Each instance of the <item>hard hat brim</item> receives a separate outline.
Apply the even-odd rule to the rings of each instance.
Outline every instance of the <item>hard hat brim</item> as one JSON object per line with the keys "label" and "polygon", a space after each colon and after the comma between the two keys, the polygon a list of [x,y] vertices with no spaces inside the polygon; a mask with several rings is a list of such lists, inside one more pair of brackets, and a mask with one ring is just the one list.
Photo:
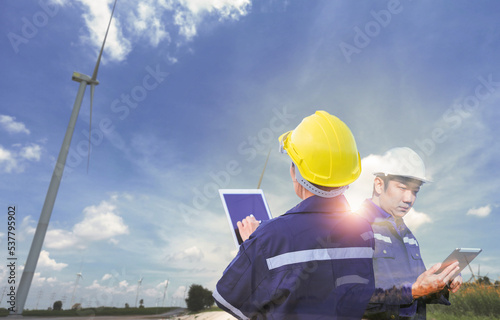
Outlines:
{"label": "hard hat brim", "polygon": [[408,175],[394,174],[382,172],[374,172],[373,175],[378,176],[389,176],[402,177],[420,181],[423,183],[432,183],[433,181],[429,179],[425,178]]}

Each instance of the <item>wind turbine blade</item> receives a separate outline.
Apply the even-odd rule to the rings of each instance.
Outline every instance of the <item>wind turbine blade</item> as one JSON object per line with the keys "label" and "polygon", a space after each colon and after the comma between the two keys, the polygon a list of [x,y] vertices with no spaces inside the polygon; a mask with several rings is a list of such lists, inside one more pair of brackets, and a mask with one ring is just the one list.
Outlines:
{"label": "wind turbine blade", "polygon": [[267,166],[268,160],[272,149],[270,148],[269,152],[268,153],[264,167],[259,180],[258,184],[257,189],[260,189],[260,187],[264,174],[265,170]]}
{"label": "wind turbine blade", "polygon": [[91,85],[90,92],[90,111],[89,130],[89,136],[88,153],[87,170],[87,174],[88,174],[90,158],[91,146],[91,133],[92,121],[93,101],[94,96],[95,84],[92,83]]}
{"label": "wind turbine blade", "polygon": [[92,80],[96,81],[97,77],[98,70],[100,63],[106,40],[111,23],[117,0],[115,0],[108,25],[103,42],[101,48],[96,64],[94,70],[92,77]]}

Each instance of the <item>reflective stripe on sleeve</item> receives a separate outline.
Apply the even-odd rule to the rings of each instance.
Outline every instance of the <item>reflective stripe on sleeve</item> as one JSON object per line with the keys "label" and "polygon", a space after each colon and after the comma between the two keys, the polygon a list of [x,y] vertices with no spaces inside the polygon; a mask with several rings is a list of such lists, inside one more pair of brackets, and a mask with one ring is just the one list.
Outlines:
{"label": "reflective stripe on sleeve", "polygon": [[245,320],[249,319],[248,317],[244,315],[241,311],[233,306],[228,302],[218,293],[217,288],[215,288],[213,295],[214,299],[216,300],[225,307],[240,318]]}
{"label": "reflective stripe on sleeve", "polygon": [[374,233],[374,238],[378,240],[383,241],[387,243],[392,243],[392,239],[391,241],[390,237],[385,236],[379,233]]}
{"label": "reflective stripe on sleeve", "polygon": [[271,270],[286,265],[321,260],[355,259],[360,258],[373,258],[373,249],[369,247],[350,247],[348,248],[329,248],[305,250],[286,253],[266,259],[269,270]]}
{"label": "reflective stripe on sleeve", "polygon": [[362,234],[361,233],[361,238],[366,241],[367,240],[374,238],[374,235],[372,231],[367,231],[369,232],[366,232]]}
{"label": "reflective stripe on sleeve", "polygon": [[415,240],[417,239],[405,237],[403,239],[404,243],[407,243],[411,245],[415,245],[418,246],[418,242]]}
{"label": "reflective stripe on sleeve", "polygon": [[369,282],[369,280],[362,277],[358,275],[349,275],[338,278],[336,281],[336,285],[337,287],[345,284],[368,284]]}

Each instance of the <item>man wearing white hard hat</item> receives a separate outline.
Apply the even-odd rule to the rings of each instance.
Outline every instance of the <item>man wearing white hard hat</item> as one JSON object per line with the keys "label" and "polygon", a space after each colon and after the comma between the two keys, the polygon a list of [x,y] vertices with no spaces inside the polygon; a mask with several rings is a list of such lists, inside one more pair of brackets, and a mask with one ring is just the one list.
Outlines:
{"label": "man wearing white hard hat", "polygon": [[372,198],[366,200],[358,213],[367,219],[372,225],[375,241],[374,266],[376,289],[365,312],[364,319],[426,319],[426,304],[435,303],[449,305],[448,297],[449,291],[456,292],[462,284],[462,279],[459,275],[450,283],[450,278],[458,268],[458,263],[452,264],[439,274],[435,274],[441,264],[437,264],[426,270],[420,252],[419,244],[415,237],[405,224],[402,218],[408,213],[413,206],[420,188],[424,183],[429,182],[425,175],[425,167],[423,162],[416,152],[409,148],[395,148],[388,151],[383,157],[383,161],[375,173]]}
{"label": "man wearing white hard hat", "polygon": [[347,187],[358,178],[361,172],[360,158],[352,132],[340,119],[323,111],[318,112],[304,119],[295,129],[280,136],[280,151],[287,154],[292,162],[290,169],[290,186],[302,201],[283,215],[264,222],[256,228],[255,218],[248,217],[238,224],[243,241],[236,257],[229,265],[218,282],[213,295],[218,306],[239,319],[311,320],[326,319],[360,320],[374,289],[373,260],[373,233],[369,224],[365,219],[351,213],[349,205],[343,194]]}

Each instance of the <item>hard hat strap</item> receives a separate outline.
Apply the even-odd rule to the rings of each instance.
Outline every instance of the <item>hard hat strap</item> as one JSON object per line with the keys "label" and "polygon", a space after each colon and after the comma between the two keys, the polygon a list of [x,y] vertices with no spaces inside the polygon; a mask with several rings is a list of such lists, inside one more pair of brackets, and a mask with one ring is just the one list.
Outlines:
{"label": "hard hat strap", "polygon": [[349,187],[348,185],[337,188],[330,191],[326,191],[319,188],[315,186],[310,182],[304,179],[297,168],[297,167],[294,163],[294,167],[296,179],[298,183],[302,185],[305,189],[318,196],[326,198],[331,198],[336,197],[343,194]]}

